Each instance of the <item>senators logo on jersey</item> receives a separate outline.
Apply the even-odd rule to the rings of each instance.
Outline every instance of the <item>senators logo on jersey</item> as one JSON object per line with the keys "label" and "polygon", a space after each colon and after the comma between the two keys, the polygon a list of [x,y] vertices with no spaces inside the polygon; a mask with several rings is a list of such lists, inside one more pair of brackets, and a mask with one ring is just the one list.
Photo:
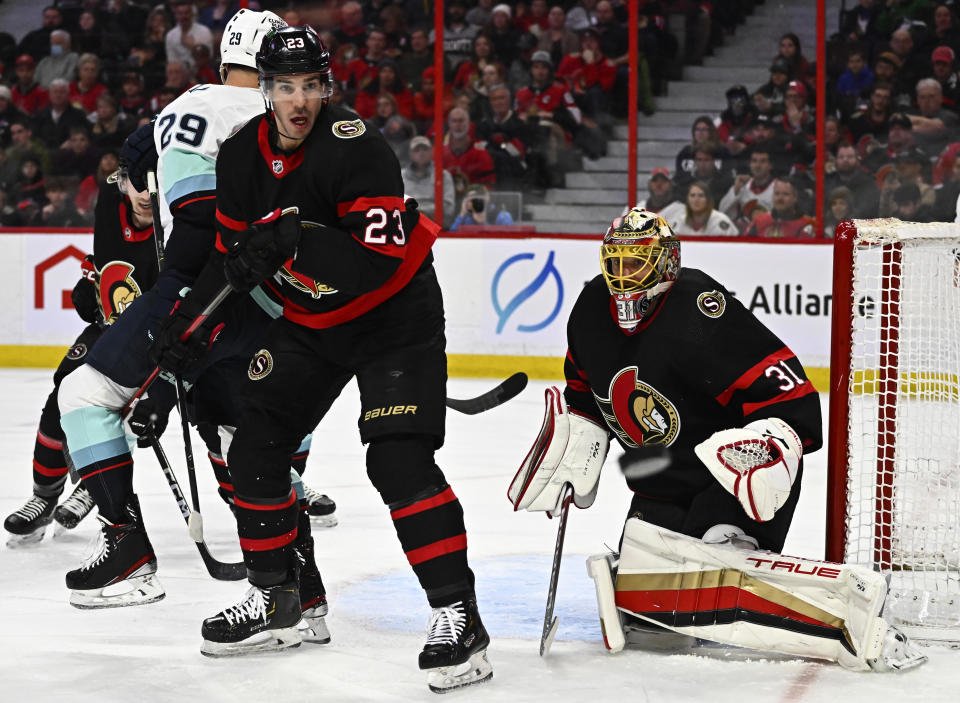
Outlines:
{"label": "senators logo on jersey", "polygon": [[332,294],[337,292],[337,290],[327,285],[318,282],[302,274],[293,271],[286,265],[278,269],[278,274],[291,285],[301,291],[309,294],[315,299],[319,299],[322,295]]}
{"label": "senators logo on jersey", "polygon": [[611,380],[608,399],[594,395],[606,423],[627,447],[637,447],[654,444],[668,446],[676,439],[680,429],[680,417],[673,403],[650,385],[638,379],[638,367],[633,366],[620,370]]}
{"label": "senators logo on jersey", "polygon": [[124,261],[110,261],[99,271],[98,294],[103,317],[106,324],[110,324],[141,294],[141,290],[133,276],[135,267]]}

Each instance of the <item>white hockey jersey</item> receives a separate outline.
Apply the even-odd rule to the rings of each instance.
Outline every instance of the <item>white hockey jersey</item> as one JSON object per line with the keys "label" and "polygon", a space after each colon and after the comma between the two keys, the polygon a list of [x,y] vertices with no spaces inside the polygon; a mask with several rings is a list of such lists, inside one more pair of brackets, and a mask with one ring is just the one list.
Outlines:
{"label": "white hockey jersey", "polygon": [[223,142],[253,117],[266,111],[259,89],[207,84],[193,87],[168,105],[157,118],[154,135],[158,156],[158,178],[161,206],[161,220],[165,233],[169,236],[172,223],[171,208],[195,198],[216,196],[216,159]]}

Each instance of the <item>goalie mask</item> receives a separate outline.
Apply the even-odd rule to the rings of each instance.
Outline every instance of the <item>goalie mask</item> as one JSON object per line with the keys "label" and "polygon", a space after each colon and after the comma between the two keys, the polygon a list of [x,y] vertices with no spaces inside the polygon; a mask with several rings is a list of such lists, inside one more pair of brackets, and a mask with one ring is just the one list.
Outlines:
{"label": "goalie mask", "polygon": [[666,221],[658,214],[634,207],[626,215],[616,218],[606,232],[601,249],[601,267],[604,278],[616,306],[618,324],[625,331],[632,332],[649,312],[656,297],[666,292],[678,277],[680,268],[680,245]]}
{"label": "goalie mask", "polygon": [[268,107],[272,109],[273,101],[283,98],[275,93],[275,77],[318,73],[318,80],[315,86],[308,86],[306,90],[313,91],[307,98],[319,97],[325,105],[333,90],[333,78],[330,56],[317,33],[310,26],[296,27],[287,26],[273,31],[266,35],[256,56],[256,64],[259,75],[260,88]]}

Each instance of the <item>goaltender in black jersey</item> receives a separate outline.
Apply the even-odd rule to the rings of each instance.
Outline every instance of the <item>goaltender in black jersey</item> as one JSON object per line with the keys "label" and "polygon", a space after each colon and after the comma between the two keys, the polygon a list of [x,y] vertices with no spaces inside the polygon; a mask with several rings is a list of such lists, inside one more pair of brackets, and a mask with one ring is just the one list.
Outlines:
{"label": "goaltender in black jersey", "polygon": [[626,450],[621,465],[633,496],[618,551],[591,556],[586,564],[595,584],[604,643],[612,653],[621,650],[629,637],[646,643],[668,630],[702,640],[830,660],[855,670],[894,670],[912,667],[925,661],[902,633],[879,616],[888,590],[883,576],[863,567],[780,557],[799,496],[803,457],[822,446],[819,397],[794,353],[717,282],[702,272],[680,266],[680,244],[663,217],[636,207],[610,224],[600,248],[600,275],[585,286],[569,318],[564,391],[548,387],[543,428],[507,490],[514,509],[562,514],[573,504],[584,509],[593,504],[611,436]]}

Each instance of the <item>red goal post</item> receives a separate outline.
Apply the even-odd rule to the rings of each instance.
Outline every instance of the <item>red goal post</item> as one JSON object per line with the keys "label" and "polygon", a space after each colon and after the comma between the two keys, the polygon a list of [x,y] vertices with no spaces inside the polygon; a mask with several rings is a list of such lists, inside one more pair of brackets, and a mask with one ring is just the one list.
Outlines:
{"label": "red goal post", "polygon": [[834,251],[826,551],[827,559],[867,565],[890,576],[890,589],[884,615],[918,638],[960,643],[960,223],[906,223],[892,219],[847,221],[837,227]]}

